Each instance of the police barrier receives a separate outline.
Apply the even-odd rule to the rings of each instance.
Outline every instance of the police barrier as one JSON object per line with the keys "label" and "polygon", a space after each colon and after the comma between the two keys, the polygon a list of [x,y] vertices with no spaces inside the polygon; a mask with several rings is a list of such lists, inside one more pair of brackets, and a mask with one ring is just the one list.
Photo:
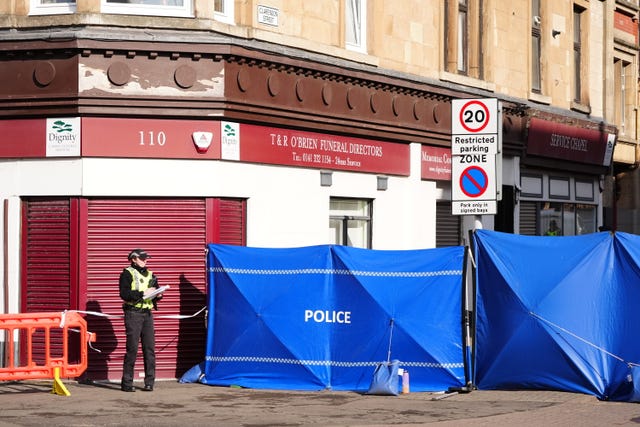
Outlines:
{"label": "police barrier", "polygon": [[[68,392],[60,380],[60,377],[77,377],[87,369],[87,351],[88,342],[95,341],[95,335],[88,332],[86,321],[76,312],[68,312],[10,314],[0,314],[0,330],[4,330],[4,336],[7,344],[6,362],[0,369],[0,380],[5,381],[11,380],[54,379],[54,393],[68,395]],[[72,360],[70,356],[72,344],[79,342],[78,354],[73,356],[78,360]],[[80,341],[70,340],[70,333],[79,334]],[[15,354],[23,355],[24,363],[19,363]],[[41,356],[36,359],[35,354]],[[16,339],[19,335],[21,339]]]}

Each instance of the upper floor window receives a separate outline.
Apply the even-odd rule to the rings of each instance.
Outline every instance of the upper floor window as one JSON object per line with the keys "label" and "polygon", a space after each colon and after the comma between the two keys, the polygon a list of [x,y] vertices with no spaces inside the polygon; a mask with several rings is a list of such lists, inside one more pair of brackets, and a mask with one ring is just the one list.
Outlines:
{"label": "upper floor window", "polygon": [[458,0],[457,25],[456,38],[457,36],[457,44],[456,48],[457,52],[457,71],[467,74],[468,70],[468,33],[469,19],[468,15],[469,9],[468,4],[468,0]]}
{"label": "upper floor window", "polygon": [[345,0],[345,47],[348,49],[354,50],[362,52],[366,52],[367,47],[366,42],[366,21],[366,0]]}
{"label": "upper floor window", "polygon": [[193,0],[102,0],[101,11],[105,13],[130,14],[134,15],[167,16],[190,17],[193,15],[193,8],[192,4]]}
{"label": "upper floor window", "polygon": [[542,93],[541,82],[541,51],[542,47],[541,40],[541,20],[540,0],[531,0],[531,17],[532,15],[531,24],[531,90],[536,93]]}
{"label": "upper floor window", "polygon": [[30,5],[30,14],[33,15],[56,14],[75,13],[76,9],[76,0],[31,0]]}
{"label": "upper floor window", "polygon": [[615,119],[615,123],[618,128],[620,136],[633,137],[633,124],[635,93],[636,91],[634,83],[635,75],[633,71],[633,63],[629,61],[619,58],[614,58],[614,90],[615,106],[614,111]]}
{"label": "upper floor window", "polygon": [[586,41],[585,37],[587,33],[585,26],[586,14],[585,9],[577,5],[574,5],[573,14],[573,97],[575,102],[581,104],[586,104],[586,98],[582,91],[586,89],[585,80],[586,73],[584,68],[586,64],[583,59],[583,52],[586,52]]}
{"label": "upper floor window", "polygon": [[218,21],[223,22],[230,24],[235,24],[234,9],[234,0],[214,0],[214,19]]}
{"label": "upper floor window", "polygon": [[483,79],[482,58],[482,41],[483,37],[482,20],[482,0],[446,0],[446,14],[445,18],[446,38],[445,59],[446,71],[465,75],[475,78]]}

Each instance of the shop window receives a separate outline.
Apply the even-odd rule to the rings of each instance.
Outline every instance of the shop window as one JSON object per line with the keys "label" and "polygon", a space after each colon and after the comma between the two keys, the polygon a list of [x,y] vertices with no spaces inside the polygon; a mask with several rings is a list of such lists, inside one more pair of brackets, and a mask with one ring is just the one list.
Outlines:
{"label": "shop window", "polygon": [[366,52],[366,30],[367,26],[366,13],[366,0],[346,0],[345,7],[345,47],[348,49],[361,52]]}
{"label": "shop window", "polygon": [[593,179],[542,174],[531,171],[521,174],[519,200],[519,220],[518,233],[524,235],[539,235],[568,236],[592,233],[597,231],[597,182]]}
{"label": "shop window", "polygon": [[596,232],[597,222],[596,211],[596,207],[592,205],[586,204],[575,204],[576,226],[575,235],[586,234]]}
{"label": "shop window", "polygon": [[575,179],[575,196],[576,200],[587,201],[594,201],[595,199],[594,185],[593,181],[582,181]]}
{"label": "shop window", "polygon": [[483,31],[482,26],[482,0],[446,0],[445,41],[445,55],[446,71],[461,74],[480,79],[483,77],[481,48]]}
{"label": "shop window", "polygon": [[30,5],[30,14],[33,15],[62,14],[75,13],[76,9],[76,0],[31,0]]}
{"label": "shop window", "polygon": [[[527,212],[533,214],[535,209],[535,234],[545,236],[569,236],[587,234],[596,232],[597,217],[596,214],[596,205],[586,204],[554,202],[528,202],[524,201],[521,207],[521,224],[525,222],[530,225],[530,221],[523,221],[522,217],[522,213]],[[521,234],[529,235],[533,235],[534,227],[530,226],[525,230],[521,227]],[[531,219],[531,214],[526,216]]]}
{"label": "shop window", "polygon": [[230,24],[235,24],[234,13],[234,0],[214,0],[214,20]]}
{"label": "shop window", "polygon": [[102,0],[101,8],[101,12],[106,13],[123,14],[140,15],[163,16],[191,17],[193,12],[192,0]]}
{"label": "shop window", "polygon": [[537,211],[539,230],[539,234],[549,236],[563,236],[562,203],[554,203],[546,202],[541,204],[541,208]]}
{"label": "shop window", "polygon": [[541,22],[542,24],[540,5],[540,0],[532,0],[531,3],[531,60],[531,90],[536,93],[541,93],[542,90],[541,85],[541,50],[542,46],[541,41]]}
{"label": "shop window", "polygon": [[531,197],[542,197],[543,193],[543,177],[540,175],[528,175],[523,173],[521,176],[521,195]]}
{"label": "shop window", "polygon": [[570,195],[570,182],[569,178],[565,178],[549,177],[549,196],[552,198],[569,199]]}
{"label": "shop window", "polygon": [[334,244],[371,249],[371,201],[360,199],[331,198],[330,203],[330,218],[329,222],[330,234],[330,243]]}

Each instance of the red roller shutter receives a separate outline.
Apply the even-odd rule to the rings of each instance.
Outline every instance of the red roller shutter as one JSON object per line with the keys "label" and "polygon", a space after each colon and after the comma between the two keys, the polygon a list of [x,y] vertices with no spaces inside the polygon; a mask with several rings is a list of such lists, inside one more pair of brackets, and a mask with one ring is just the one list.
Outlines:
{"label": "red roller shutter", "polygon": [[71,266],[71,254],[72,250],[70,221],[71,215],[71,201],[67,199],[33,199],[24,201],[22,210],[24,237],[22,244],[23,287],[22,312],[39,312],[58,311],[77,308],[72,298],[70,285],[74,271]]}
{"label": "red roller shutter", "polygon": [[244,200],[230,199],[210,199],[213,205],[211,211],[215,217],[214,220],[214,234],[208,238],[208,243],[216,243],[245,246],[246,244],[246,203]]}
{"label": "red roller shutter", "polygon": [[[60,312],[64,310],[77,309],[77,264],[71,261],[77,255],[77,235],[72,232],[72,225],[77,213],[77,200],[66,198],[32,198],[23,200],[22,208],[23,236],[22,242],[21,283],[22,296],[21,301],[21,313],[44,312]],[[37,331],[33,336],[34,362],[44,363],[44,331]],[[57,330],[51,330],[51,357],[62,357],[62,337]]]}
{"label": "red roller shutter", "polygon": [[[205,247],[207,240],[218,240],[223,220],[232,223],[239,221],[239,233],[244,236],[244,217],[237,219],[238,212],[244,213],[245,201],[237,200],[226,202],[210,199],[91,199],[86,201],[86,248],[79,258],[86,261],[86,277],[82,277],[86,283],[86,309],[116,315],[122,314],[118,290],[118,280],[121,270],[129,264],[126,257],[131,249],[141,247],[153,255],[147,266],[159,277],[159,284],[172,286],[160,302],[156,317],[157,378],[178,378],[187,370],[203,360],[206,341],[204,316],[182,320],[162,318],[163,315],[192,314],[206,306]],[[120,380],[124,351],[124,328],[122,319],[89,316],[89,329],[97,334],[98,340],[94,345],[101,353],[91,352],[87,376],[92,379]],[[231,208],[231,213],[221,214],[221,205],[240,205],[240,210]],[[136,365],[136,376],[143,371],[141,356]]]}

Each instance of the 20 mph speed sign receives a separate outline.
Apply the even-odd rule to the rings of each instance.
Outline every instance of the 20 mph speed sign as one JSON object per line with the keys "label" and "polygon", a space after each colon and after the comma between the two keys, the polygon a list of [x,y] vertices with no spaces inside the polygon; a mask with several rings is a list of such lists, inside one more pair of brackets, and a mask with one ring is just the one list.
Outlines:
{"label": "20 mph speed sign", "polygon": [[491,98],[489,99],[460,99],[452,100],[452,135],[486,134],[497,134],[497,99]]}

